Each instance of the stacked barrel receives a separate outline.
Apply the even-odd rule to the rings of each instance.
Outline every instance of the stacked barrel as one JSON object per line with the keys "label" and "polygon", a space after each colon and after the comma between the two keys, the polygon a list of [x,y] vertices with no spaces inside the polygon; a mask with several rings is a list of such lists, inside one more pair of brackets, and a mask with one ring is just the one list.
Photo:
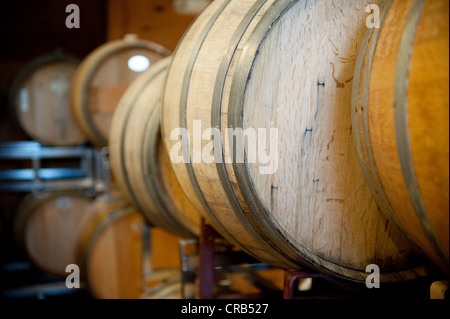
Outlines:
{"label": "stacked barrel", "polygon": [[[365,8],[374,1],[229,1],[223,0],[212,3],[192,26],[179,45],[168,73],[164,95],[162,125],[163,138],[168,154],[174,154],[178,143],[183,144],[183,154],[188,160],[181,163],[172,160],[172,167],[185,192],[199,211],[224,237],[250,254],[270,264],[287,269],[304,266],[350,281],[365,282],[367,265],[376,264],[381,268],[383,282],[398,282],[426,276],[429,264],[421,259],[416,246],[410,242],[408,232],[402,232],[395,221],[382,211],[362,170],[358,169],[358,154],[354,149],[352,118],[352,86],[359,49],[371,32],[378,32],[390,39],[391,28],[367,29],[368,15]],[[216,129],[221,137],[220,146],[213,149],[214,162],[197,161],[218,137],[208,133],[198,143],[195,139],[199,122],[205,128]],[[448,15],[441,7],[442,25],[428,32],[424,26],[422,37],[441,37],[443,43],[434,49],[444,61],[447,52],[443,45],[448,37],[444,30]],[[440,187],[442,230],[448,222],[448,195],[444,169],[437,183]],[[444,135],[448,122],[444,112],[448,109],[448,94],[433,87],[431,91],[439,94],[441,111],[437,117],[441,120],[439,134]],[[378,1],[379,8],[395,22],[398,12],[391,2]],[[448,163],[445,139],[430,157],[436,156],[444,163]],[[449,80],[441,61],[436,61],[443,89]],[[248,139],[252,131],[261,134],[257,149]],[[422,19],[432,19],[436,13],[426,7]],[[428,6],[446,6],[446,1],[427,1]],[[188,133],[174,137],[177,127]],[[419,90],[427,90],[427,78]],[[383,174],[392,174],[388,165]],[[236,154],[244,154],[242,162]],[[268,158],[260,161],[261,153]],[[387,82],[383,78],[385,86],[394,85]],[[389,96],[383,91],[381,97]]]}
{"label": "stacked barrel", "polygon": [[[149,235],[145,236],[146,227],[154,225],[151,212],[159,218],[168,220],[160,227],[171,230],[175,235],[192,238],[198,235],[198,219],[187,217],[178,221],[177,217],[185,213],[178,206],[188,201],[184,196],[184,202],[177,203],[172,200],[177,197],[167,198],[176,185],[169,171],[160,171],[160,163],[170,168],[164,152],[154,152],[154,174],[160,174],[160,184],[155,184],[154,188],[158,193],[158,206],[169,205],[161,214],[156,208],[152,212],[136,209],[132,200],[123,196],[122,192],[128,195],[127,190],[119,191],[114,184],[111,191],[95,198],[84,195],[79,190],[35,192],[28,195],[17,210],[15,225],[16,240],[34,266],[44,272],[60,278],[68,277],[67,266],[74,264],[80,266],[80,271],[90,293],[96,298],[139,298],[147,295],[145,276],[149,269],[144,269],[144,254],[151,243]],[[18,75],[12,93],[12,104],[20,124],[32,138],[48,146],[65,147],[87,142],[98,148],[107,147],[113,114],[122,96],[131,84],[135,80],[151,66],[171,54],[168,50],[153,42],[140,39],[128,34],[123,40],[111,41],[96,49],[81,62],[60,51],[34,60]],[[155,104],[155,120],[159,121],[159,104]],[[158,143],[158,130],[154,130],[153,143]],[[141,176],[144,186],[147,180],[142,172]],[[145,167],[143,162],[134,167]]]}
{"label": "stacked barrel", "polygon": [[[308,268],[351,283],[366,283],[368,265],[376,264],[381,270],[381,283],[397,283],[423,278],[437,271],[448,277],[449,232],[449,183],[448,0],[345,0],[319,1],[273,0],[214,0],[188,30],[173,54],[151,42],[131,38],[103,45],[83,61],[76,71],[71,90],[71,107],[80,132],[97,147],[108,146],[114,180],[123,197],[118,202],[99,199],[84,216],[77,255],[97,296],[103,296],[103,291],[118,291],[120,279],[135,283],[127,296],[138,297],[139,278],[130,279],[118,268],[107,275],[118,279],[107,287],[94,281],[107,282],[99,274],[109,263],[107,258],[125,260],[141,245],[139,231],[133,224],[143,222],[183,238],[198,238],[202,219],[216,229],[229,243],[268,264],[283,269]],[[25,90],[31,80],[17,91],[18,111],[28,114]],[[58,94],[67,94],[53,79],[48,86]],[[108,243],[126,228],[125,237],[121,243]],[[61,78],[75,66],[64,61]],[[37,127],[36,122],[23,118],[29,127]],[[375,5],[380,13],[366,11]],[[59,208],[68,206],[60,201]]]}
{"label": "stacked barrel", "polygon": [[75,145],[83,141],[84,137],[72,116],[69,96],[73,77],[80,63],[78,59],[58,49],[57,51],[37,58],[25,66],[17,75],[12,86],[10,102],[12,107],[12,112],[20,125],[29,136],[46,144],[54,146],[68,146]]}

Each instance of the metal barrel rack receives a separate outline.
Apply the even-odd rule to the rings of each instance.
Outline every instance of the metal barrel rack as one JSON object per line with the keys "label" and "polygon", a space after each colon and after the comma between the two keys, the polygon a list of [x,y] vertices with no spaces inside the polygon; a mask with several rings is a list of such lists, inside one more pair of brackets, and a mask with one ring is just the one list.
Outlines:
{"label": "metal barrel rack", "polygon": [[[274,298],[278,299],[282,299],[282,291],[275,285],[258,274],[260,270],[275,269],[259,261],[247,254],[230,246],[215,229],[203,221],[199,240],[181,240],[180,245],[182,280],[182,294],[184,299],[270,299]],[[239,274],[253,286],[259,289],[261,293],[252,293],[252,294],[236,292],[228,287],[227,282],[227,275],[232,273]]]}
{"label": "metal barrel rack", "polygon": [[[31,161],[30,167],[0,171],[0,191],[9,192],[30,192],[37,193],[45,191],[68,190],[80,190],[91,196],[107,191],[110,183],[109,166],[107,158],[108,151],[107,148],[101,149],[95,149],[84,144],[73,147],[49,147],[34,141],[26,142],[6,142],[0,143],[0,160],[5,161],[15,161],[26,160]],[[43,160],[59,160],[62,159],[79,159],[79,167],[46,168],[42,165]]]}
{"label": "metal barrel rack", "polygon": [[[430,298],[430,287],[438,278],[426,278],[412,282],[393,284],[382,284],[381,289],[369,289],[363,285],[337,279],[324,274],[307,269],[293,269],[285,272],[283,288],[281,289],[259,275],[257,270],[273,268],[255,259],[249,255],[232,247],[217,233],[215,229],[203,221],[199,240],[180,240],[180,248],[182,271],[182,294],[184,299],[270,299],[275,300],[314,299],[350,299],[354,300],[399,299],[425,300]],[[221,274],[237,272],[262,292],[255,294],[242,294],[238,292],[221,289],[219,280]]]}

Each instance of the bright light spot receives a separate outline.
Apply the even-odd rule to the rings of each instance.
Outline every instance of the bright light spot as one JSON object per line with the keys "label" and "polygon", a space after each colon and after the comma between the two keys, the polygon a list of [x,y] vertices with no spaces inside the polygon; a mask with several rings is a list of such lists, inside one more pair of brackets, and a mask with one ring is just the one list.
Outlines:
{"label": "bright light spot", "polygon": [[150,62],[148,58],[144,56],[138,55],[136,56],[134,56],[128,60],[128,66],[132,71],[137,72],[142,72],[146,70],[150,67]]}

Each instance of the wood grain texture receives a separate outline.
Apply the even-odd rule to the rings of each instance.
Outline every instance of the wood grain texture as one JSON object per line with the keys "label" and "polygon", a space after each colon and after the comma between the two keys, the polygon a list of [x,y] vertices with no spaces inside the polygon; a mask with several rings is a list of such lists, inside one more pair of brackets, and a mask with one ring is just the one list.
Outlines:
{"label": "wood grain texture", "polygon": [[[377,263],[382,268],[392,267],[385,262],[401,249],[396,242],[385,234],[376,239],[378,234],[383,234],[384,222],[360,172],[353,169],[358,163],[352,147],[350,114],[348,110],[357,45],[365,32],[364,9],[367,2],[340,1],[333,3],[315,3],[305,9],[293,9],[285,15],[266,40],[253,69],[252,80],[248,85],[244,108],[244,128],[278,128],[279,169],[272,175],[259,174],[260,163],[250,165],[250,172],[258,198],[264,206],[264,210],[270,212],[274,223],[303,255],[308,256],[310,250],[320,260],[335,262],[344,267],[363,270],[377,256]],[[383,246],[385,256],[377,255]],[[273,85],[274,77],[279,85]],[[398,265],[401,270],[405,265]],[[334,5],[337,9],[329,9]]]}
{"label": "wood grain texture", "polygon": [[134,299],[139,298],[143,295],[142,248],[142,229],[144,222],[143,216],[132,208],[127,200],[118,193],[113,193],[112,196],[101,196],[86,209],[84,220],[77,229],[77,242],[76,257],[83,279],[86,283],[91,294],[97,299]]}
{"label": "wood grain texture", "polygon": [[[170,140],[171,131],[180,127],[188,129],[189,136],[194,137],[192,128],[194,119],[201,121],[203,131],[211,126],[211,104],[215,79],[224,53],[228,48],[230,38],[239,26],[240,21],[257,1],[242,2],[234,1],[215,1],[206,9],[189,30],[175,53],[166,84],[166,90],[163,105],[163,133],[166,149],[169,154],[178,141]],[[278,259],[267,252],[265,247],[251,235],[234,215],[234,211],[220,182],[215,163],[190,165],[200,190],[196,191],[191,182],[191,178],[184,163],[176,164],[172,163],[173,169],[185,192],[196,208],[201,211],[204,218],[218,229],[222,236],[232,243],[239,245],[238,240],[229,232],[237,232],[242,238],[243,248],[249,253],[257,252],[273,263],[279,263]],[[201,149],[212,140],[204,140],[195,151],[201,155]],[[192,162],[194,145],[191,139],[189,145]],[[185,119],[181,118],[180,108],[184,108]],[[200,202],[198,191],[204,198],[205,203]],[[215,210],[217,214],[208,210]]]}
{"label": "wood grain texture", "polygon": [[[176,177],[195,206],[202,205],[210,223],[228,240],[259,259],[284,269],[305,266],[351,281],[365,282],[365,266],[374,263],[381,266],[383,282],[394,282],[413,279],[427,274],[413,245],[380,211],[358,167],[358,160],[354,150],[350,109],[354,68],[359,47],[366,30],[365,6],[373,1],[245,1],[213,2],[192,26],[176,51],[168,74],[163,105],[163,138],[168,154],[178,141],[170,141],[170,133],[179,126],[187,128],[190,136],[189,151],[192,164],[172,164]],[[223,133],[222,150],[215,150],[215,154],[226,160],[235,151],[229,144],[228,128],[259,131],[259,129],[278,129],[276,160],[278,169],[272,174],[264,175],[259,169],[267,165],[262,160],[255,163],[249,161],[255,150],[268,155],[272,148],[245,143],[245,163],[195,163],[198,155],[213,139],[205,137],[200,146],[195,139],[194,121],[201,121],[202,129],[217,128]],[[243,139],[244,135],[238,131],[237,136]],[[267,135],[258,142],[269,140]]]}
{"label": "wood grain texture", "polygon": [[40,57],[32,61],[17,74],[12,90],[11,97],[13,111],[20,125],[29,136],[35,139],[52,146],[70,146],[75,145],[84,139],[73,118],[70,106],[70,89],[73,77],[79,63],[80,62],[61,53],[57,53]]}
{"label": "wood grain texture", "polygon": [[[152,100],[141,102],[141,112],[134,116],[140,128],[135,125],[128,125],[128,121],[132,115],[132,111],[140,98],[140,94],[145,90],[149,83],[155,80],[162,70],[159,66],[154,66],[130,85],[120,102],[114,114],[113,121],[113,128],[110,133],[109,142],[111,166],[113,174],[121,190],[134,205],[138,209],[147,216],[152,225],[156,223],[166,225],[159,217],[158,210],[154,202],[150,196],[138,196],[146,193],[147,185],[144,176],[144,168],[143,163],[140,163],[144,146],[142,141],[143,137],[142,127],[145,127],[149,117],[154,110],[154,104],[158,100],[155,94],[151,95]],[[124,153],[125,141],[125,137],[124,133],[127,133],[128,143],[133,143],[127,147],[133,147],[134,152]],[[152,93],[157,93],[159,88],[153,86]],[[150,102],[149,107],[145,107],[147,102]],[[128,161],[124,160],[126,155],[128,155]],[[129,173],[126,168],[130,169]]]}
{"label": "wood grain texture", "polygon": [[110,154],[113,171],[120,186],[128,195],[130,199],[143,213],[152,224],[180,237],[196,237],[199,233],[200,216],[182,190],[173,173],[166,154],[161,142],[160,129],[160,118],[161,96],[168,66],[171,60],[169,58],[155,65],[131,86],[119,104],[117,111],[114,117],[114,128],[111,133],[110,140]]}
{"label": "wood grain texture", "polygon": [[[230,41],[223,41],[235,33],[239,26],[241,21],[256,2],[252,1],[241,2],[235,1],[228,4],[214,22],[205,39],[197,55],[195,63],[190,75],[186,106],[186,127],[192,138],[196,138],[193,126],[194,121],[201,121],[202,128],[200,134],[206,129],[214,127],[211,122],[211,107],[213,98],[215,81],[223,56],[214,52],[226,52]],[[201,192],[204,196],[207,204],[213,212],[213,224],[220,224],[222,235],[226,230],[225,237],[237,241],[231,232],[237,232],[242,236],[241,240],[244,244],[247,251],[260,251],[267,259],[276,261],[271,255],[266,253],[261,245],[243,226],[239,221],[234,218],[234,211],[220,182],[215,161],[209,164],[197,163],[194,154],[201,155],[203,149],[212,139],[208,138],[196,147],[196,142],[190,142],[190,151],[193,171]]]}
{"label": "wood grain texture", "polygon": [[[166,87],[163,98],[162,120],[162,134],[166,152],[170,155],[170,150],[175,146],[177,141],[172,141],[170,137],[172,130],[180,127],[181,118],[180,111],[180,105],[183,94],[184,76],[184,72],[190,61],[190,59],[195,58],[196,52],[196,47],[202,39],[205,30],[217,11],[221,10],[227,1],[225,0],[215,0],[199,17],[191,26],[184,36],[180,45],[173,57],[172,63],[167,76]],[[186,166],[183,164],[175,164],[171,162],[172,168],[183,190],[194,206],[202,215],[203,218],[210,222],[210,217],[205,210],[190,181]]]}
{"label": "wood grain texture", "polygon": [[152,42],[139,39],[130,35],[122,40],[110,41],[99,47],[86,57],[76,71],[71,91],[72,110],[78,125],[85,135],[97,146],[106,146],[114,112],[120,99],[130,84],[143,73],[134,71],[127,64],[132,57],[142,56],[148,59],[151,65],[157,62],[170,54],[168,50]]}
{"label": "wood grain texture", "polygon": [[[370,87],[354,87],[361,96],[366,90],[369,94],[368,105],[363,105],[361,99],[354,116],[362,117],[365,111],[369,119],[369,126],[360,120],[360,134],[369,130],[371,148],[364,147],[365,160],[363,168],[368,165],[367,156],[373,156],[375,165],[369,169],[372,176],[380,181],[374,191],[386,194],[388,206],[392,207],[392,211],[383,210],[435,263],[448,273],[448,232],[449,216],[448,193],[448,113],[449,98],[448,91],[448,19],[448,1],[433,0],[424,2],[417,25],[413,24],[413,42],[408,50],[411,55],[407,62],[408,55],[399,60],[399,54],[407,24],[411,24],[410,12],[416,2],[412,1],[393,2],[389,10],[377,41],[372,66],[367,68],[368,61],[364,61],[364,69],[371,72]],[[407,103],[407,114],[403,114],[409,123],[404,133],[408,137],[410,153],[398,151],[406,145],[399,145],[398,124],[393,106],[399,103],[396,99],[396,87],[404,87],[398,80],[397,67],[400,62],[409,63],[407,82],[404,92],[400,92]],[[410,159],[414,169],[419,191],[419,195],[412,195],[410,191],[411,187],[403,169],[402,157]],[[417,200],[423,200],[427,215],[426,219],[418,217]],[[427,224],[432,226],[426,232]],[[359,74],[364,71],[356,70]]]}
{"label": "wood grain texture", "polygon": [[63,192],[47,193],[40,198],[36,198],[31,194],[24,199],[17,211],[14,228],[16,241],[22,246],[30,260],[37,268],[47,273],[63,278],[68,275],[65,271],[67,266],[75,263],[74,254],[76,243],[76,228],[82,221],[85,210],[91,202],[91,199],[75,193]]}
{"label": "wood grain texture", "polygon": [[449,1],[426,1],[420,22],[418,27],[411,59],[408,93],[408,109],[409,133],[411,144],[411,152],[420,190],[434,230],[446,256],[447,262],[444,268],[448,274],[449,268],[448,260],[449,254],[449,89]]}

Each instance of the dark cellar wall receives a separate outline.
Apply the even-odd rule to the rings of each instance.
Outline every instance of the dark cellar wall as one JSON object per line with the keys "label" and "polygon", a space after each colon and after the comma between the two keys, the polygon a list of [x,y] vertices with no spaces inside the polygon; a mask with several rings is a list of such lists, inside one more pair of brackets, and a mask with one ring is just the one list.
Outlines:
{"label": "dark cellar wall", "polygon": [[77,0],[76,4],[80,7],[80,29],[68,29],[65,24],[66,19],[69,14],[65,12],[66,6],[75,2],[68,0],[46,0],[42,1],[32,0],[17,0],[15,1],[2,1],[0,5],[0,38],[2,42],[2,48],[0,52],[0,83],[1,105],[0,141],[11,140],[22,140],[27,138],[19,127],[11,122],[8,107],[8,96],[12,81],[19,70],[29,61],[41,55],[53,52],[59,48],[80,58],[84,57],[94,49],[106,41],[107,32],[106,19],[106,0]]}
{"label": "dark cellar wall", "polygon": [[[107,0],[79,0],[75,1],[65,0],[14,0],[14,1],[0,1],[0,38],[2,43],[0,53],[0,142],[31,140],[16,123],[9,108],[9,94],[13,79],[23,66],[38,56],[50,53],[59,48],[81,59],[86,56],[97,47],[105,42],[107,38]],[[0,261],[4,262],[14,260],[21,257],[14,248],[11,231],[12,222],[17,205],[26,194],[0,192],[0,232],[1,236]],[[74,2],[80,7],[80,29],[68,29],[65,23],[67,16],[71,13],[66,13],[66,6]],[[0,162],[0,171],[7,164]],[[15,168],[20,168],[20,161]],[[8,164],[7,169],[14,168]]]}

